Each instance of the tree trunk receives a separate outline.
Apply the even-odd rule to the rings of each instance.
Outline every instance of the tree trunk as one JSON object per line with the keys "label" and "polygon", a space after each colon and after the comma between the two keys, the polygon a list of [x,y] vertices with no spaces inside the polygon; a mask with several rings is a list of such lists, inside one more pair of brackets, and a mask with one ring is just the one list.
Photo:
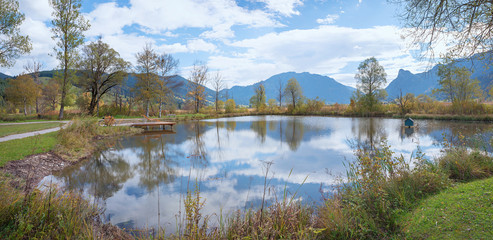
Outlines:
{"label": "tree trunk", "polygon": [[27,105],[25,101],[24,104],[24,115],[27,116]]}
{"label": "tree trunk", "polygon": [[62,92],[62,96],[61,100],[62,100],[60,104],[60,109],[58,119],[61,120],[63,119],[64,113],[64,102],[65,94],[63,90]]}
{"label": "tree trunk", "polygon": [[[68,75],[67,71],[68,71],[67,61],[65,61],[65,67],[63,75],[62,90],[61,98],[60,109],[58,119],[61,120],[63,119],[64,115],[64,101],[66,96],[67,80],[67,75]],[[67,54],[65,49],[65,51],[65,57]]]}
{"label": "tree trunk", "polygon": [[37,96],[36,99],[36,114],[39,114],[39,100]]}
{"label": "tree trunk", "polygon": [[147,99],[146,104],[146,117],[149,117],[149,102]]}
{"label": "tree trunk", "polygon": [[93,97],[91,97],[91,99],[90,104],[88,109],[89,115],[93,115],[94,114],[94,110],[99,103],[99,101]]}
{"label": "tree trunk", "polygon": [[159,118],[163,117],[162,116],[162,101],[160,98],[159,107]]}
{"label": "tree trunk", "polygon": [[130,116],[132,107],[132,100],[129,96],[128,100],[129,106],[127,116]]}

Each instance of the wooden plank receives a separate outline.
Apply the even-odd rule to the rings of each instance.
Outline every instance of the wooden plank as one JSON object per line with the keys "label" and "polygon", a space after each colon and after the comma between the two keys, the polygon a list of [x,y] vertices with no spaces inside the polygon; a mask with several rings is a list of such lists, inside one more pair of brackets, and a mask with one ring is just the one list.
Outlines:
{"label": "wooden plank", "polygon": [[172,126],[176,124],[175,122],[148,122],[144,123],[134,123],[130,125],[132,126],[136,126],[134,127],[141,126],[143,127],[148,126],[165,126],[169,125]]}

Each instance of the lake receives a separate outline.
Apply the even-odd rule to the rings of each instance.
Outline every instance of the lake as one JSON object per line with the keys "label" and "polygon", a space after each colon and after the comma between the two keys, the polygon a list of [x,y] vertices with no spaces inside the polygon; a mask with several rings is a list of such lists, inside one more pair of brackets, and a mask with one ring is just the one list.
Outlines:
{"label": "lake", "polygon": [[[415,128],[405,129],[402,119],[318,117],[283,116],[248,116],[179,123],[174,128],[174,132],[164,131],[148,131],[139,135],[126,137],[107,143],[108,148],[93,155],[91,159],[69,168],[58,174],[44,179],[45,184],[52,181],[73,190],[80,191],[88,198],[104,207],[106,220],[118,226],[126,228],[165,227],[167,233],[176,232],[177,220],[184,218],[183,201],[188,189],[193,190],[198,187],[205,203],[202,214],[216,214],[211,219],[216,222],[221,213],[225,215],[237,209],[259,208],[265,188],[267,202],[280,198],[285,190],[307,204],[318,204],[324,195],[329,195],[332,187],[345,172],[344,163],[353,159],[354,146],[378,145],[385,138],[397,156],[401,154],[408,160],[418,147],[431,159],[440,154],[440,143],[445,138],[452,142],[458,141],[462,133],[469,144],[474,145],[480,143],[475,139],[491,137],[491,133],[483,133],[491,129],[492,124],[421,120],[417,120]],[[491,146],[485,144],[484,148],[491,152]]]}

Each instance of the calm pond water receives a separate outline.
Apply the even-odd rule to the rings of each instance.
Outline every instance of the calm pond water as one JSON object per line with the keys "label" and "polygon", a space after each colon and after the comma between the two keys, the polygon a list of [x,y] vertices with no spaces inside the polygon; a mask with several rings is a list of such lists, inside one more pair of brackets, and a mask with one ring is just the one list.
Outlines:
{"label": "calm pond water", "polygon": [[433,158],[441,153],[439,143],[445,134],[449,140],[455,141],[460,131],[469,140],[478,138],[478,132],[488,131],[493,126],[487,124],[416,120],[417,128],[405,130],[401,119],[273,116],[255,116],[207,120],[196,122],[179,123],[175,127],[175,133],[154,131],[135,136],[125,137],[111,144],[109,148],[96,154],[92,158],[57,175],[45,178],[45,182],[52,180],[70,189],[82,191],[87,197],[106,207],[105,216],[111,223],[125,228],[164,227],[168,233],[176,231],[177,218],[183,217],[183,199],[188,188],[193,190],[197,185],[205,202],[203,214],[222,213],[226,215],[233,210],[259,207],[262,199],[267,162],[271,162],[267,178],[268,189],[266,199],[272,201],[286,190],[297,195],[305,203],[317,203],[322,199],[321,191],[329,191],[339,176],[345,172],[344,162],[354,159],[352,145],[357,144],[368,145],[386,139],[395,153],[404,155],[408,160],[419,145],[427,157]]}

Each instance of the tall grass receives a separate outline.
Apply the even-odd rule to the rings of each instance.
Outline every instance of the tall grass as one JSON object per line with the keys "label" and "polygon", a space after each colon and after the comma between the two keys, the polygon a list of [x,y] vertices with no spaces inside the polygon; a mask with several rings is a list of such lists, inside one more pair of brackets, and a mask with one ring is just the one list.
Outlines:
{"label": "tall grass", "polygon": [[97,119],[88,118],[86,119],[74,119],[66,128],[62,129],[58,132],[58,144],[55,148],[55,151],[66,158],[71,159],[77,159],[91,153],[96,147],[93,143],[94,138],[108,137],[141,132],[143,130],[126,126],[100,127]]}
{"label": "tall grass", "polygon": [[441,169],[447,174],[450,179],[461,182],[465,182],[477,179],[487,178],[493,176],[493,157],[485,151],[481,151],[479,147],[484,145],[486,143],[478,143],[476,148],[470,149],[466,147],[465,138],[463,135],[458,135],[459,143],[454,145],[447,141],[445,136],[442,145],[442,150],[443,154],[437,159]]}
{"label": "tall grass", "polygon": [[94,221],[98,218],[100,213],[96,207],[90,204],[79,195],[71,192],[62,192],[51,186],[44,192],[37,190],[30,193],[23,193],[11,187],[7,180],[3,179],[0,182],[0,214],[0,239],[71,239],[86,238],[94,235],[93,228]]}
{"label": "tall grass", "polygon": [[326,238],[333,239],[367,239],[384,238],[399,230],[399,226],[396,223],[400,213],[413,207],[417,200],[446,188],[450,183],[446,176],[438,169],[436,165],[426,160],[422,154],[418,154],[410,160],[417,165],[412,169],[402,156],[396,157],[384,141],[380,147],[369,150],[358,149],[356,153],[357,159],[347,165],[347,178],[331,199],[326,200],[318,209],[317,220],[317,227],[324,229],[323,233]]}

